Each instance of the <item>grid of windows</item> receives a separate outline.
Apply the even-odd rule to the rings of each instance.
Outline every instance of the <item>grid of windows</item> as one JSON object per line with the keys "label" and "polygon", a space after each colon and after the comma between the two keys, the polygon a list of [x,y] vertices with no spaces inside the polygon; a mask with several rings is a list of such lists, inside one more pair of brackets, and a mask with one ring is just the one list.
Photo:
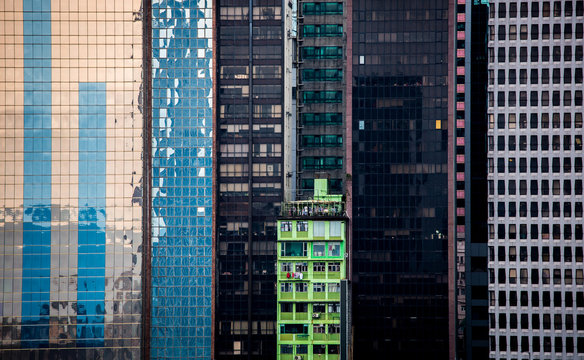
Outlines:
{"label": "grid of windows", "polygon": [[3,2],[0,12],[0,90],[0,270],[3,286],[0,296],[0,320],[3,334],[0,343],[0,359],[39,358],[140,358],[142,295],[141,283],[142,263],[142,142],[143,120],[141,112],[142,28],[140,1],[109,2],[81,1],[25,1]]}
{"label": "grid of windows", "polygon": [[578,319],[583,309],[582,292],[584,281],[582,266],[582,202],[582,119],[583,1],[496,1],[491,4],[489,26],[489,71],[488,172],[490,347],[492,358],[526,358],[535,354],[557,357],[576,357],[584,351],[584,344],[578,334]]}
{"label": "grid of windows", "polygon": [[152,261],[151,358],[209,359],[211,355],[212,243],[212,159],[213,89],[212,44],[213,39],[212,16],[212,2],[200,0],[189,2],[152,1],[152,181]]}
{"label": "grid of windows", "polygon": [[[217,136],[218,154],[218,194],[216,227],[217,241],[217,282],[215,353],[218,359],[248,358],[253,359],[275,358],[277,349],[275,332],[276,314],[273,305],[276,301],[274,264],[276,260],[276,218],[283,195],[282,187],[284,138],[282,133],[284,93],[283,79],[284,71],[283,40],[285,40],[282,2],[274,0],[245,1],[235,0],[220,0],[217,25],[219,66],[217,103],[219,109],[216,119],[220,131]],[[287,254],[297,254],[307,250],[290,244],[285,250]],[[294,291],[295,286],[288,286],[287,291]],[[254,15],[250,20],[248,13]]]}
{"label": "grid of windows", "polygon": [[353,285],[353,323],[355,327],[353,351],[361,358],[377,358],[382,354],[389,354],[395,359],[448,358],[448,322],[447,247],[453,235],[448,233],[448,129],[455,125],[448,122],[448,61],[439,59],[448,59],[448,29],[449,1],[362,1],[352,2],[352,64],[352,117]]}
{"label": "grid of windows", "polygon": [[299,1],[299,24],[300,28],[298,46],[298,112],[300,120],[296,131],[298,135],[297,177],[298,197],[309,198],[313,189],[313,178],[325,177],[331,179],[330,186],[331,191],[338,193],[342,192],[343,184],[342,180],[345,176],[343,132],[345,100],[344,87],[345,75],[343,53],[345,42],[343,38],[343,18],[335,15],[343,15],[343,2],[323,2]]}

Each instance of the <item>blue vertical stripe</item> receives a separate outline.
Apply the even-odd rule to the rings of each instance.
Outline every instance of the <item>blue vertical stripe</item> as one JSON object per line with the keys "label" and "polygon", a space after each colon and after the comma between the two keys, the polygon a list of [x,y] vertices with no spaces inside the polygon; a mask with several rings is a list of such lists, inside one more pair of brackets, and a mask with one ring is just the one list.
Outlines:
{"label": "blue vertical stripe", "polygon": [[105,210],[106,188],[106,92],[105,83],[79,83],[79,186],[78,251],[77,335],[77,345],[81,347],[98,347],[104,345],[105,281]]}
{"label": "blue vertical stripe", "polygon": [[23,205],[24,209],[23,232],[22,310],[21,347],[26,348],[48,347],[49,329],[51,222],[51,85],[51,25],[50,0],[23,0],[24,101],[24,156]]}

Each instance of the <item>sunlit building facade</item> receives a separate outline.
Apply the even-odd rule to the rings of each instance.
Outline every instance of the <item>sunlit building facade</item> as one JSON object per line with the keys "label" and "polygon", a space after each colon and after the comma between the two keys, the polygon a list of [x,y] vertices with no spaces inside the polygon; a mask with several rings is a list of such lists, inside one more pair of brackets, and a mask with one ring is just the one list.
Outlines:
{"label": "sunlit building facade", "polygon": [[32,352],[41,357],[102,358],[138,358],[140,354],[142,307],[142,147],[143,116],[141,104],[142,68],[142,24],[139,1],[109,2],[79,1],[25,1],[4,2],[0,8],[2,35],[0,39],[0,215],[0,254],[2,290],[0,301],[1,328],[0,357],[4,359],[20,359]]}

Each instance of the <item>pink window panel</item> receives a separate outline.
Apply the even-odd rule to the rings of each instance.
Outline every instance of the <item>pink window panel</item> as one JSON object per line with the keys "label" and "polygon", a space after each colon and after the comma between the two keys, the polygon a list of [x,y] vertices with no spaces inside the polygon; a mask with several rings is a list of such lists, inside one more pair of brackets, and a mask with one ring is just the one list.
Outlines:
{"label": "pink window panel", "polygon": [[457,3],[457,4],[462,5],[466,4],[465,3],[465,0],[458,0]]}
{"label": "pink window panel", "polygon": [[464,181],[465,177],[464,173],[462,172],[457,172],[456,176],[456,180],[459,181]]}
{"label": "pink window panel", "polygon": [[463,84],[457,84],[457,93],[464,93],[465,91],[465,85]]}
{"label": "pink window panel", "polygon": [[465,216],[465,208],[457,208],[456,211],[457,216]]}
{"label": "pink window panel", "polygon": [[460,23],[464,23],[465,21],[465,13],[460,13],[458,14],[457,15],[457,21]]}
{"label": "pink window panel", "polygon": [[465,56],[465,49],[457,49],[457,57],[460,58],[464,58]]}
{"label": "pink window panel", "polygon": [[457,31],[457,40],[464,40],[465,38],[465,32],[463,31]]}
{"label": "pink window panel", "polygon": [[456,69],[456,75],[464,75],[464,66],[458,66]]}
{"label": "pink window panel", "polygon": [[459,119],[458,121],[457,119],[457,128],[462,129],[466,128],[465,127],[465,121],[463,119]]}
{"label": "pink window panel", "polygon": [[465,161],[464,154],[459,154],[457,155],[456,156],[456,160],[457,164],[463,164]]}
{"label": "pink window panel", "polygon": [[463,233],[464,235],[465,230],[465,226],[463,225],[457,225],[457,233]]}
{"label": "pink window panel", "polygon": [[456,105],[456,110],[465,110],[464,102],[457,102]]}
{"label": "pink window panel", "polygon": [[465,141],[464,137],[457,137],[456,144],[456,145],[460,146],[464,146],[465,145]]}

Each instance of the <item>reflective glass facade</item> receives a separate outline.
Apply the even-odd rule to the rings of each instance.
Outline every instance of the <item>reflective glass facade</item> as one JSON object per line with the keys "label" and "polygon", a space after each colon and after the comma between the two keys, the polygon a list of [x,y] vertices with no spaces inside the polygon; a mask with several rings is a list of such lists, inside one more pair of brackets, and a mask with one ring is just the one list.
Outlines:
{"label": "reflective glass facade", "polygon": [[2,288],[0,303],[0,319],[2,326],[0,358],[47,357],[96,358],[138,358],[140,354],[141,319],[142,171],[142,138],[143,120],[140,107],[142,52],[142,22],[140,16],[140,1],[116,2],[25,0],[4,3],[0,8],[0,59],[0,261]]}
{"label": "reflective glass facade", "polygon": [[177,358],[209,359],[211,354],[212,282],[212,152],[213,68],[212,59],[213,21],[211,0],[179,1],[152,1],[152,244],[151,353],[151,359]]}
{"label": "reflective glass facade", "polygon": [[363,1],[357,0],[352,2],[352,203],[352,256],[354,353],[363,358],[385,355],[395,359],[447,358],[449,349],[448,328],[449,315],[448,296],[448,171],[448,129],[450,125],[448,107],[448,78],[449,1]]}

